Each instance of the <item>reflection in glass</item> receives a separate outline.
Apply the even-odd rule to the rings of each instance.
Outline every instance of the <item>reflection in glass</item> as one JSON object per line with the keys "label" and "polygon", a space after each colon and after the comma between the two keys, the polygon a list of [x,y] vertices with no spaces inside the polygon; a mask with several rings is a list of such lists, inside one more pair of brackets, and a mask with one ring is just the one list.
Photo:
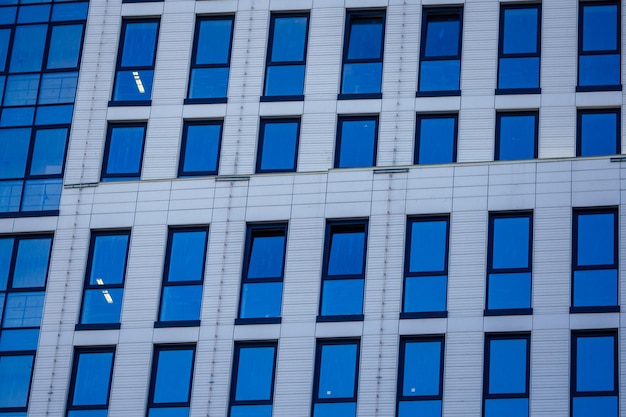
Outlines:
{"label": "reflection in glass", "polygon": [[344,118],[339,120],[339,136],[337,142],[335,168],[342,168],[367,167],[375,166],[375,160],[378,119],[358,119]]}

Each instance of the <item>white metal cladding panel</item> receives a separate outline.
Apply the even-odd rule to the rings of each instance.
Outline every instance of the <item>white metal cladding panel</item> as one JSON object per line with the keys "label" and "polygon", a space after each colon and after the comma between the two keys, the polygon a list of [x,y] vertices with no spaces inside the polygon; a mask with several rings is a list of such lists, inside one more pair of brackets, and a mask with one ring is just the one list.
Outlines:
{"label": "white metal cladding panel", "polygon": [[399,214],[404,215],[406,212],[406,196],[408,179],[406,173],[381,173],[374,176],[372,198],[372,206],[371,215],[388,214]]}
{"label": "white metal cladding panel", "polygon": [[72,350],[71,345],[65,344],[58,346],[40,346],[37,352],[34,366],[32,383],[29,402],[29,416],[62,415],[62,413],[65,408],[71,366]]}
{"label": "white metal cladding panel", "polygon": [[327,170],[334,165],[334,160],[335,136],[337,120],[335,113],[335,107],[334,103],[329,113],[306,113],[302,116],[299,143],[298,168],[298,172],[317,171]]}
{"label": "white metal cladding panel", "polygon": [[202,209],[205,219],[199,223],[205,223],[211,220],[211,210],[214,205],[214,199],[216,183],[214,179],[197,179],[195,180],[180,180],[171,182],[172,187],[170,197],[169,205],[170,215],[176,211],[186,212],[195,209]]}
{"label": "white metal cladding panel", "polygon": [[577,81],[577,16],[578,2],[560,0],[542,3],[542,31],[541,70],[541,87],[543,93],[566,93],[574,91]]}
{"label": "white metal cladding panel", "polygon": [[483,352],[483,344],[484,336],[482,332],[453,332],[446,335],[445,342],[444,376],[443,399],[443,415],[447,417],[475,417],[481,415],[482,403]]}
{"label": "white metal cladding panel", "polygon": [[308,416],[310,412],[313,383],[315,348],[315,339],[312,335],[305,337],[281,337],[278,347],[274,393],[273,415],[278,416]]}
{"label": "white metal cladding panel", "polygon": [[248,194],[246,212],[246,219],[249,221],[268,221],[287,220],[289,217],[292,199],[294,175],[288,175],[272,176],[274,175],[252,177],[248,189]]}
{"label": "white metal cladding panel", "polygon": [[538,207],[546,207],[571,206],[571,191],[572,187],[571,178],[571,161],[561,161],[559,162],[545,162],[537,164],[536,205]]}
{"label": "white metal cladding panel", "polygon": [[305,88],[305,96],[307,100],[335,100],[339,89],[341,73],[342,45],[345,16],[344,9],[334,2],[323,7],[313,8],[311,12],[308,43],[306,79]]}
{"label": "white metal cladding panel", "polygon": [[398,336],[394,334],[382,335],[373,334],[363,336],[361,340],[361,349],[359,377],[358,412],[358,417],[375,416],[395,416],[396,383],[397,377]]}
{"label": "white metal cladding panel", "polygon": [[617,205],[620,201],[620,164],[611,162],[609,158],[603,158],[599,159],[593,159],[572,161],[572,205],[576,207],[583,206],[594,206]]}
{"label": "white metal cladding panel", "polygon": [[454,166],[453,206],[453,211],[464,211],[487,210],[488,172],[488,166]]}
{"label": "white metal cladding panel", "polygon": [[491,0],[475,0],[466,2],[463,12],[463,37],[461,71],[461,88],[464,95],[492,95],[496,85],[497,51],[499,10],[498,3]]}
{"label": "white metal cladding panel", "polygon": [[385,97],[393,97],[414,98],[417,85],[417,74],[419,23],[419,8],[418,4],[410,5],[404,4],[390,5],[387,9],[385,43],[384,70],[382,90]]}
{"label": "white metal cladding panel", "polygon": [[487,241],[487,221],[488,217],[486,211],[461,212],[452,212],[450,225],[448,295],[448,310],[451,316],[457,317],[464,316],[482,316],[485,305],[485,296]]}
{"label": "white metal cladding panel", "polygon": [[531,337],[530,384],[530,416],[544,416],[565,417],[569,416],[569,367],[570,333],[568,329],[552,329],[533,330]]}
{"label": "white metal cladding panel", "polygon": [[258,111],[258,102],[252,112],[242,105],[229,105],[228,112],[223,128],[222,139],[220,154],[220,162],[219,173],[222,175],[245,174],[250,174],[255,172],[256,152],[259,122]]}
{"label": "white metal cladding panel", "polygon": [[415,169],[411,169],[408,174],[406,200],[406,210],[407,214],[449,213],[452,208],[452,202],[454,175],[454,168],[450,166],[439,167],[433,166],[431,167],[420,167]]}
{"label": "white metal cladding panel", "polygon": [[113,376],[110,395],[109,416],[114,417],[140,416],[144,415],[146,408],[151,370],[153,347],[152,343],[142,342],[121,343],[117,345],[113,372]]}
{"label": "white metal cladding panel", "polygon": [[490,211],[501,210],[515,210],[528,209],[534,207],[535,203],[536,179],[536,163],[519,163],[517,164],[509,164],[491,165],[489,168],[489,185],[488,192],[489,194],[488,207]]}
{"label": "white metal cladding panel", "polygon": [[415,114],[413,111],[384,111],[380,116],[380,121],[378,142],[377,165],[382,166],[411,165],[413,161]]}
{"label": "white metal cladding panel", "polygon": [[214,340],[200,340],[196,346],[196,352],[193,377],[193,383],[190,403],[191,401],[190,417],[205,417],[208,411],[209,391],[212,379],[211,375],[213,371],[212,358]]}
{"label": "white metal cladding panel", "polygon": [[286,258],[282,313],[284,323],[299,322],[311,322],[317,314],[318,310],[323,251],[323,245],[325,226],[324,218],[303,218],[301,219],[293,219],[289,222],[288,237],[288,250]]}
{"label": "white metal cladding panel", "polygon": [[535,315],[546,314],[564,314],[568,312],[570,304],[571,258],[571,225],[572,211],[570,207],[555,207],[553,208],[539,208],[534,211],[533,221],[534,225],[533,248],[533,274],[532,278],[533,296],[533,307]]}
{"label": "white metal cladding panel", "polygon": [[294,178],[294,191],[292,199],[291,219],[301,218],[323,218],[325,206],[326,174],[318,175],[299,175]]}
{"label": "white metal cladding panel", "polygon": [[140,187],[137,199],[137,212],[135,218],[135,224],[166,224],[167,214],[171,192],[171,187],[172,183],[168,181],[163,182],[152,182],[140,183]]}
{"label": "white metal cladding panel", "polygon": [[179,156],[179,146],[182,128],[181,120],[182,112],[182,107],[179,107],[180,112],[177,117],[164,117],[151,119],[146,134],[143,159],[142,164],[142,179],[150,179],[173,178],[177,177],[177,168]]}
{"label": "white metal cladding panel", "polygon": [[231,377],[233,349],[232,334],[232,325],[230,326],[230,338],[217,338],[215,345],[215,349],[211,354],[212,368],[209,390],[208,406],[209,410],[208,415],[213,416],[226,416],[229,398]]}
{"label": "white metal cladding panel", "polygon": [[491,108],[472,109],[468,108],[462,109],[459,115],[457,130],[458,128],[457,159],[458,162],[474,162],[493,161],[494,154],[495,113],[492,105]]}
{"label": "white metal cladding panel", "polygon": [[545,106],[541,108],[541,114],[539,124],[539,158],[568,157],[573,157],[576,153],[576,110],[574,106]]}

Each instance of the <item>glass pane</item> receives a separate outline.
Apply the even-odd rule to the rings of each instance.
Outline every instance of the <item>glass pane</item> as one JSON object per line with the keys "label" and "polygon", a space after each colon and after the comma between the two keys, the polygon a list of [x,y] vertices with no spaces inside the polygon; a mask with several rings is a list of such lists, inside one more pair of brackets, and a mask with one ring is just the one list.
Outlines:
{"label": "glass pane", "polygon": [[53,27],[51,37],[47,65],[47,69],[75,68],[78,66],[78,62],[82,37],[83,25],[63,25]]}
{"label": "glass pane", "polygon": [[346,315],[358,315],[363,313],[363,303],[364,279],[349,279],[347,280],[324,280],[323,285],[321,312],[321,316]]}
{"label": "glass pane", "polygon": [[135,101],[150,100],[153,81],[154,71],[152,70],[139,70],[135,71],[117,71],[116,76],[113,100],[122,101]]}
{"label": "glass pane", "polygon": [[420,83],[419,92],[440,91],[456,91],[460,89],[460,60],[446,60],[442,61],[422,61],[420,67]]}
{"label": "glass pane", "polygon": [[224,98],[227,96],[227,92],[229,73],[229,68],[202,68],[192,69],[189,91],[189,99],[214,98]]}
{"label": "glass pane", "polygon": [[36,6],[32,6],[20,7],[18,10],[18,16],[17,23],[23,23],[47,22],[50,15],[51,5],[38,5]]}
{"label": "glass pane", "polygon": [[42,292],[34,292],[30,293],[24,292],[19,292],[15,293],[8,293],[7,298],[2,326],[6,328],[35,327],[40,326],[43,308],[45,294]]}
{"label": "glass pane", "polygon": [[123,289],[117,289],[97,290],[85,290],[82,309],[81,324],[120,323],[120,318],[123,293]]}
{"label": "glass pane", "polygon": [[179,349],[175,350],[164,350],[158,351],[158,359],[153,397],[154,403],[165,403],[188,402],[190,395],[190,389],[193,367],[193,361],[194,351],[191,349]]}
{"label": "glass pane", "polygon": [[503,394],[526,393],[527,357],[527,339],[497,339],[490,340],[489,377],[488,394]]}
{"label": "glass pane", "polygon": [[149,409],[148,413],[148,417],[189,417],[189,407],[177,407],[175,408],[169,407],[167,408],[157,408]]}
{"label": "glass pane", "polygon": [[502,44],[503,54],[533,53],[537,53],[538,17],[538,9],[534,7],[529,8],[513,8],[504,10],[504,31]]}
{"label": "glass pane", "polygon": [[330,245],[330,249],[327,275],[363,275],[365,251],[365,231],[359,231],[348,232],[344,231],[337,231],[331,228]]}
{"label": "glass pane", "polygon": [[319,385],[317,393],[317,398],[323,399],[340,398],[353,398],[356,394],[357,358],[357,344],[352,343],[350,344],[336,344],[322,345],[319,370]]}
{"label": "glass pane", "polygon": [[447,275],[427,277],[425,276],[406,278],[404,296],[404,312],[426,312],[445,311],[447,298]]}
{"label": "glass pane", "polygon": [[[10,39],[11,31],[10,29],[2,29],[0,32],[0,72],[4,72],[6,64],[9,43]],[[0,22],[1,24],[1,17]]]}
{"label": "glass pane", "polygon": [[347,63],[343,66],[342,89],[342,94],[356,94],[381,93],[382,67],[382,63],[377,62],[375,63]]}
{"label": "glass pane", "polygon": [[407,342],[405,346],[404,367],[403,371],[402,392],[402,396],[423,396],[432,395],[440,395],[441,356],[441,342],[433,341],[425,341],[421,342]]}
{"label": "glass pane", "polygon": [[37,111],[36,124],[38,125],[61,124],[67,124],[71,123],[72,119],[73,111],[73,105],[58,105],[52,106],[38,107]]}
{"label": "glass pane", "polygon": [[36,132],[35,142],[30,170],[30,175],[49,175],[62,174],[63,165],[65,154],[67,134],[67,128],[60,129],[43,129]]}
{"label": "glass pane", "polygon": [[217,173],[217,163],[219,155],[219,150],[221,131],[221,125],[214,124],[212,125],[188,125],[185,147],[185,153],[183,159],[183,169],[184,173],[200,172]]}
{"label": "glass pane", "polygon": [[235,401],[259,401],[271,399],[272,383],[274,368],[274,360],[275,348],[269,346],[265,347],[243,347],[239,349],[239,359],[237,371],[237,384],[235,392]]}
{"label": "glass pane", "polygon": [[213,19],[201,21],[200,26],[195,64],[227,64],[231,45],[232,19]]}
{"label": "glass pane", "polygon": [[367,120],[341,120],[341,133],[339,155],[338,168],[366,167],[375,166],[374,156],[375,152],[377,128],[377,120],[373,119]]}
{"label": "glass pane", "polygon": [[282,298],[282,282],[267,282],[265,283],[248,283],[243,285],[241,299],[240,318],[257,318],[280,317]]}
{"label": "glass pane", "polygon": [[614,336],[592,336],[590,337],[576,337],[576,344],[577,353],[576,362],[576,392],[612,391],[616,388],[614,387],[616,367],[615,365]]}
{"label": "glass pane", "polygon": [[617,130],[618,122],[616,113],[592,113],[581,115],[581,143],[580,156],[612,155],[616,153],[617,142]]}
{"label": "glass pane", "polygon": [[39,86],[39,74],[29,74],[27,75],[12,75],[7,78],[4,100],[4,106],[20,106],[33,105],[36,103]]}
{"label": "glass pane", "polygon": [[411,241],[409,267],[409,272],[444,271],[446,267],[447,229],[447,221],[416,221],[411,223]]}
{"label": "glass pane", "polygon": [[264,278],[281,277],[283,269],[284,262],[285,240],[285,236],[262,236],[256,235],[253,231],[250,257],[247,274],[247,278]]}
{"label": "glass pane", "polygon": [[438,164],[454,162],[455,138],[457,129],[455,117],[437,117],[433,118],[420,118],[419,135],[418,141],[419,145],[417,164]]}
{"label": "glass pane", "polygon": [[42,238],[38,239],[23,239],[19,241],[18,249],[13,279],[13,288],[44,287],[46,280],[51,243],[51,238]]}
{"label": "glass pane", "polygon": [[110,131],[108,159],[106,162],[105,174],[129,174],[129,176],[139,176],[142,160],[143,145],[145,130],[145,126],[131,126],[127,127],[119,126],[115,126]]}
{"label": "glass pane", "polygon": [[605,55],[591,55],[579,56],[579,86],[593,86],[620,85],[620,54],[607,54]]}
{"label": "glass pane", "polygon": [[298,96],[303,94],[304,88],[305,65],[288,65],[284,66],[268,66],[267,69],[265,85],[265,96]]}
{"label": "glass pane", "polygon": [[295,170],[296,162],[296,146],[298,138],[298,134],[299,122],[294,121],[292,122],[268,122],[264,123],[263,146],[261,153],[260,170]]}
{"label": "glass pane", "polygon": [[170,250],[169,269],[167,279],[168,282],[184,281],[202,281],[203,277],[207,231],[174,231],[172,234],[172,241]]}
{"label": "glass pane", "polygon": [[530,308],[531,300],[531,273],[512,273],[510,274],[490,274],[488,280],[488,292],[487,309],[511,309]]}
{"label": "glass pane", "polygon": [[0,212],[14,212],[19,210],[22,188],[23,181],[4,181],[0,183]]}
{"label": "glass pane", "polygon": [[347,54],[347,59],[371,59],[382,58],[383,24],[382,18],[373,18],[353,19],[350,23],[349,44]]}
{"label": "glass pane", "polygon": [[125,29],[121,64],[122,67],[144,66],[152,66],[154,62],[158,27],[158,22],[149,21],[143,22],[126,23]]}
{"label": "glass pane", "polygon": [[39,104],[52,104],[73,103],[75,98],[78,76],[78,72],[70,72],[68,73],[62,73],[44,74],[42,77],[39,95]]}
{"label": "glass pane", "polygon": [[593,397],[577,397],[573,398],[573,404],[572,417],[595,417],[599,416],[606,417],[618,417],[618,396],[595,396]]}
{"label": "glass pane", "polygon": [[25,356],[0,356],[0,408],[11,407],[26,407],[34,359],[30,354]]}
{"label": "glass pane", "polygon": [[13,250],[14,240],[13,238],[0,238],[0,291],[4,291],[7,287],[9,272]]}
{"label": "glass pane", "polygon": [[345,403],[326,403],[314,404],[313,417],[356,417],[356,403]]}
{"label": "glass pane", "polygon": [[580,307],[587,306],[613,306],[617,305],[617,287],[618,283],[617,278],[617,270],[587,270],[574,272],[574,306]]}
{"label": "glass pane", "polygon": [[531,159],[535,157],[535,146],[536,116],[532,115],[506,115],[502,114],[500,118],[499,147],[499,155],[495,156],[499,160],[508,160]]}
{"label": "glass pane", "polygon": [[590,213],[577,215],[578,223],[578,233],[577,240],[578,244],[577,261],[577,265],[581,266],[586,265],[610,265],[614,264],[615,242],[615,234],[616,232],[614,223],[615,217],[614,213]]}
{"label": "glass pane", "polygon": [[288,16],[277,17],[274,21],[274,28],[272,49],[271,56],[271,62],[305,61],[304,53],[306,44],[307,17],[299,16],[292,17]]}
{"label": "glass pane", "polygon": [[10,68],[11,73],[22,72],[35,72],[41,70],[42,61],[44,50],[47,31],[47,25],[28,25],[24,26],[18,26],[15,31]]}
{"label": "glass pane", "polygon": [[460,24],[458,15],[452,16],[428,16],[427,24],[424,56],[429,57],[456,56],[460,53],[459,41],[460,35]]}
{"label": "glass pane", "polygon": [[530,217],[512,217],[510,218],[493,218],[493,241],[492,266],[494,269],[507,268],[525,268],[530,267],[529,245],[530,243]]}
{"label": "glass pane", "polygon": [[540,58],[536,57],[530,57],[526,58],[501,58],[499,61],[499,69],[498,88],[506,89],[539,88],[539,80]]}
{"label": "glass pane", "polygon": [[62,178],[55,178],[57,179],[33,180],[26,181],[23,194],[22,211],[33,211],[56,210],[60,207],[59,206],[62,188]]}
{"label": "glass pane", "polygon": [[52,21],[60,21],[79,20],[83,20],[87,18],[88,6],[88,2],[74,2],[70,3],[54,4],[52,15]]}
{"label": "glass pane", "polygon": [[616,50],[618,39],[618,9],[616,4],[612,5],[603,4],[595,5],[585,4],[583,7],[582,50],[587,52],[590,51],[599,51]]}
{"label": "glass pane", "polygon": [[21,128],[23,129],[4,129],[0,130],[0,178],[20,178],[24,177],[27,158],[30,141],[31,129]]}
{"label": "glass pane", "polygon": [[81,353],[78,358],[78,363],[72,405],[76,406],[87,405],[106,405],[109,397],[109,386],[113,363],[113,352],[99,352],[97,353]]}
{"label": "glass pane", "polygon": [[440,400],[432,400],[428,401],[408,401],[400,402],[398,406],[398,417],[413,417],[417,416],[424,417],[441,417],[442,413],[442,404]]}
{"label": "glass pane", "polygon": [[[34,329],[4,329],[0,335],[0,351],[6,352],[9,351],[32,350],[36,350],[38,345],[39,337],[39,328]],[[0,301],[3,301],[4,297],[0,297]]]}
{"label": "glass pane", "polygon": [[232,406],[230,410],[230,417],[272,417],[272,405],[249,405],[245,406]]}
{"label": "glass pane", "polygon": [[163,292],[160,316],[159,321],[176,321],[199,320],[200,316],[202,293],[202,285],[192,285],[190,286],[167,286],[163,288]]}
{"label": "glass pane", "polygon": [[4,127],[13,126],[27,126],[31,125],[34,117],[34,107],[23,107],[19,108],[6,108],[2,110],[2,115],[0,121],[0,126]]}
{"label": "glass pane", "polygon": [[123,283],[126,263],[127,251],[129,237],[126,233],[121,235],[99,235],[94,237],[95,241],[93,249],[89,284],[93,285],[100,285],[119,284]]}
{"label": "glass pane", "polygon": [[529,417],[529,402],[527,398],[509,398],[507,399],[489,399],[485,400],[485,410],[484,417],[500,417],[504,416],[509,417]]}
{"label": "glass pane", "polygon": [[[11,24],[15,22],[16,16],[16,7],[3,7],[3,13],[0,13],[0,24]],[[17,4],[17,0],[4,0],[1,4]]]}

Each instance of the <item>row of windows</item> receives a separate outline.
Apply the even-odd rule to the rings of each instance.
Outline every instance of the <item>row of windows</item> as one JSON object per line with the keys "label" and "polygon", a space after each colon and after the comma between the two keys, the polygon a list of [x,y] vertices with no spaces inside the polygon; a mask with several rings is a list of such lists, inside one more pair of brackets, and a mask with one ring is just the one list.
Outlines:
{"label": "row of windows", "polygon": [[[610,208],[575,209],[573,213],[572,285],[571,312],[618,311],[618,266],[617,209]],[[489,214],[486,299],[485,315],[531,314],[533,234],[533,212],[506,212]],[[449,215],[409,217],[407,226],[403,297],[401,318],[446,317],[450,222]],[[318,321],[362,320],[366,264],[368,220],[327,221],[324,249]],[[239,309],[236,324],[280,322],[281,313],[288,225],[284,223],[247,225]],[[203,282],[205,273],[208,227],[171,228],[169,232],[162,285],[161,300],[156,326],[198,326],[200,322]],[[92,233],[81,313],[77,329],[119,328],[130,235],[130,230],[122,231],[98,231]]]}
{"label": "row of windows", "polygon": [[[536,4],[501,5],[498,52],[497,94],[540,93],[541,26],[541,4]],[[620,90],[620,20],[619,1],[587,1],[579,3],[579,35],[578,91]],[[463,13],[463,7],[423,8],[418,88],[417,96],[460,95]],[[341,82],[339,99],[382,97],[381,93],[386,10],[357,11],[349,10],[346,14]],[[309,21],[309,12],[275,13],[271,15],[262,101],[303,100]],[[187,103],[226,102],[234,25],[234,16],[211,16],[197,18],[194,40]],[[159,20],[123,20],[112,104],[150,104],[152,84],[159,26]]]}
{"label": "row of windows", "polygon": [[[618,417],[617,331],[572,331],[571,350],[571,417]],[[511,416],[516,417],[529,417],[531,333],[487,333],[484,340],[483,417]],[[422,337],[401,337],[400,342],[397,393],[397,417],[417,416],[441,417],[444,392],[444,376],[445,340],[444,335]],[[360,339],[317,340],[311,417],[340,416],[356,416],[359,373]],[[229,417],[271,417],[273,404],[278,343],[274,341],[236,343],[234,349],[229,412]],[[147,417],[167,416],[187,417],[189,413],[196,345],[158,345],[154,347]],[[112,379],[115,347],[101,348],[76,348],[67,406],[67,417],[90,416],[106,416]],[[0,401],[6,394],[0,392]]]}
{"label": "row of windows", "polygon": [[[279,172],[296,172],[297,165],[301,118],[262,118],[260,122],[256,168],[256,173]],[[102,172],[102,180],[140,179],[147,123],[120,124],[112,123],[108,128]],[[181,177],[218,174],[220,149],[223,123],[217,120],[184,122],[178,174]],[[334,167],[339,168],[370,167],[376,165],[379,116],[338,116]],[[458,130],[458,113],[417,114],[414,164],[439,164],[456,162]],[[538,158],[538,135],[539,115],[537,111],[501,112],[496,113],[495,160],[519,160]],[[621,109],[578,110],[577,156],[594,156],[619,154],[621,150]]]}

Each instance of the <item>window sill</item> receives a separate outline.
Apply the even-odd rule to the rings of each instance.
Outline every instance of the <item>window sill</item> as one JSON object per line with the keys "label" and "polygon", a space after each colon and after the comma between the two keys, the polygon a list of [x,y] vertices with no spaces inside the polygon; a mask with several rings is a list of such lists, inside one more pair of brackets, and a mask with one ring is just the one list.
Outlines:
{"label": "window sill", "polygon": [[291,95],[287,96],[261,96],[260,98],[260,102],[280,102],[287,101],[291,102],[296,101],[304,101],[304,95]]}
{"label": "window sill", "polygon": [[281,317],[267,317],[265,318],[236,318],[234,324],[237,325],[244,325],[265,324],[280,324],[282,320]]}
{"label": "window sill", "polygon": [[184,321],[158,321],[154,323],[154,328],[163,328],[184,327],[199,327],[202,321],[198,320],[186,320]]}
{"label": "window sill", "polygon": [[519,315],[533,315],[533,308],[520,308],[518,309],[494,309],[490,310],[484,309],[484,316],[496,316]]}
{"label": "window sill", "polygon": [[219,97],[217,98],[191,98],[185,99],[183,103],[186,104],[218,104],[227,103],[227,98],[225,97]]}
{"label": "window sill", "polygon": [[116,101],[112,100],[108,102],[108,106],[111,107],[120,107],[131,106],[135,107],[140,106],[151,106],[151,100],[147,100],[127,101]]}
{"label": "window sill", "polygon": [[0,212],[0,218],[11,218],[34,217],[57,216],[59,216],[59,210],[48,210],[44,211],[35,211],[13,212]]}
{"label": "window sill", "polygon": [[416,97],[448,97],[461,96],[461,90],[449,90],[447,91],[420,91],[416,92]]}
{"label": "window sill", "polygon": [[607,313],[620,312],[620,306],[591,306],[587,307],[570,307],[570,314],[575,314],[596,313]]}
{"label": "window sill", "polygon": [[95,323],[93,324],[77,324],[75,325],[75,329],[76,331],[87,330],[116,330],[120,329],[120,323]]}
{"label": "window sill", "polygon": [[317,316],[316,322],[320,323],[327,322],[348,322],[363,321],[364,317],[363,313],[358,315],[344,315],[322,316]]}
{"label": "window sill", "polygon": [[521,88],[517,89],[496,89],[495,91],[495,95],[520,95],[537,94],[541,94],[541,88]]}
{"label": "window sill", "polygon": [[602,86],[577,86],[576,88],[576,92],[592,92],[613,91],[622,91],[622,85],[606,85]]}
{"label": "window sill", "polygon": [[448,311],[434,311],[432,312],[404,312],[400,313],[399,318],[402,319],[413,319],[434,318],[448,318]]}
{"label": "window sill", "polygon": [[361,94],[338,94],[337,99],[340,100],[349,100],[370,99],[382,99],[382,93],[365,93]]}

